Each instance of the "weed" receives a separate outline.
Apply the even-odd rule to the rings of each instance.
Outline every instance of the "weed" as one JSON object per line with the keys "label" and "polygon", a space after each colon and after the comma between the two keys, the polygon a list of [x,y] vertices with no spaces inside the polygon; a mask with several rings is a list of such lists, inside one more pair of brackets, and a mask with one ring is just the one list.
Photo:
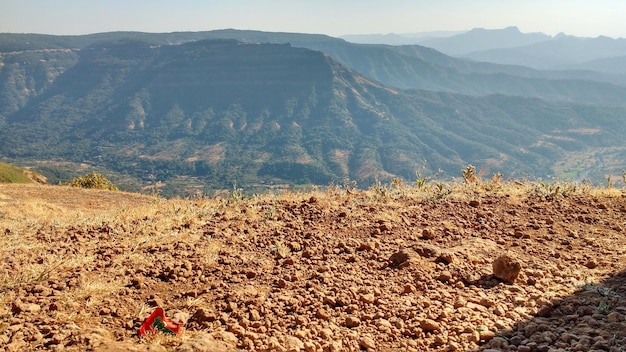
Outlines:
{"label": "weed", "polygon": [[577,187],[574,183],[570,182],[563,182],[555,181],[552,183],[538,181],[532,185],[532,187],[529,192],[529,196],[544,197],[548,199],[553,199],[560,196],[568,196],[573,194],[577,191]]}
{"label": "weed", "polygon": [[437,182],[430,188],[429,193],[427,200],[432,201],[443,201],[447,199],[452,193],[453,191],[450,187],[450,186],[446,184],[441,182]]}
{"label": "weed", "polygon": [[388,187],[387,186],[382,184],[379,180],[376,180],[369,189],[369,190],[374,192],[374,194],[376,197],[376,199],[388,199],[390,195],[390,191]]}
{"label": "weed", "polygon": [[479,181],[479,180],[476,173],[476,167],[468,163],[467,167],[461,170],[462,175],[465,183],[475,183]]}
{"label": "weed", "polygon": [[423,189],[426,183],[427,179],[424,177],[419,177],[422,175],[418,175],[418,178],[416,180],[416,185],[418,188],[419,189]]}
{"label": "weed", "polygon": [[246,197],[242,188],[237,188],[237,183],[233,181],[233,187],[229,197],[228,203],[231,204],[236,204],[241,202],[245,200],[247,198]]}

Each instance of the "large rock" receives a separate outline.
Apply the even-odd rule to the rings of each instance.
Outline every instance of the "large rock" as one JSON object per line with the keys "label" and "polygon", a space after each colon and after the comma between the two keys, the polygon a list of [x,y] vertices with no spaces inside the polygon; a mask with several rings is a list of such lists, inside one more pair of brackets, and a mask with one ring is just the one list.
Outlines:
{"label": "large rock", "polygon": [[497,258],[492,264],[493,270],[493,274],[498,278],[508,283],[512,284],[517,278],[521,270],[521,263],[515,258],[509,254],[504,254]]}
{"label": "large rock", "polygon": [[409,249],[405,248],[393,254],[389,259],[391,262],[392,266],[396,267],[401,268],[408,266],[412,262],[417,262],[417,254],[413,251]]}

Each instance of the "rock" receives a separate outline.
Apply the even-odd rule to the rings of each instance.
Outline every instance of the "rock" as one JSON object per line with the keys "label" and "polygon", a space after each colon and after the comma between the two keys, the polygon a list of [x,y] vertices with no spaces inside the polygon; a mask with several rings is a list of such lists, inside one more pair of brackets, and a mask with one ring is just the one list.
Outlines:
{"label": "rock", "polygon": [[376,348],[376,344],[372,337],[368,335],[362,337],[361,338],[359,342],[359,346],[362,348],[375,350]]}
{"label": "rock", "polygon": [[481,341],[485,341],[485,342],[489,341],[495,337],[495,333],[487,329],[484,329],[479,331],[479,337]]}
{"label": "rock", "polygon": [[435,238],[435,235],[431,230],[427,229],[423,229],[422,232],[422,238],[427,239],[431,239]]}
{"label": "rock", "polygon": [[453,277],[451,272],[446,270],[440,273],[437,278],[440,281],[445,282],[449,282],[452,278]]}
{"label": "rock", "polygon": [[334,340],[329,343],[329,351],[332,352],[340,352],[345,351],[343,344],[341,340]]}
{"label": "rock", "polygon": [[206,308],[198,308],[194,314],[193,313],[192,319],[196,322],[200,323],[207,322],[211,322],[216,321],[217,317],[216,313]]}
{"label": "rock", "polygon": [[420,321],[420,326],[424,331],[431,332],[436,331],[440,329],[440,324],[437,322],[431,319],[424,319]]}
{"label": "rock", "polygon": [[285,346],[288,352],[299,352],[305,349],[304,344],[298,337],[292,336],[287,336],[285,339]]}
{"label": "rock", "polygon": [[317,349],[316,344],[310,341],[307,341],[303,343],[305,351],[308,352],[315,352]]}
{"label": "rock", "polygon": [[405,267],[409,265],[412,259],[414,260],[415,256],[414,252],[408,249],[404,248],[397,252],[392,255],[389,259],[391,262],[393,266],[401,268]]}
{"label": "rock", "polygon": [[141,276],[135,276],[131,281],[131,282],[130,286],[135,287],[133,288],[140,289],[145,288],[146,285],[145,284],[144,278]]}
{"label": "rock", "polygon": [[174,311],[171,318],[173,322],[174,322],[179,325],[186,325],[190,318],[190,315],[186,312],[175,310],[177,311]]}
{"label": "rock", "polygon": [[275,336],[271,336],[269,340],[268,345],[270,351],[283,352],[287,352],[287,350],[278,340]]}
{"label": "rock", "polygon": [[332,313],[327,309],[321,308],[319,309],[318,309],[316,313],[316,317],[323,320],[328,320],[330,317]]}
{"label": "rock", "polygon": [[364,303],[370,304],[374,302],[375,301],[375,297],[374,294],[370,293],[369,294],[365,294],[360,296],[359,300]]}
{"label": "rock", "polygon": [[442,256],[442,252],[440,248],[436,246],[427,244],[423,243],[425,244],[418,244],[414,246],[413,247],[416,253],[425,258],[438,258],[441,254]]}
{"label": "rock", "polygon": [[515,258],[508,254],[504,254],[499,257],[492,263],[493,273],[496,277],[510,284],[514,283],[518,276],[521,270],[521,263]]}
{"label": "rock", "polygon": [[524,335],[528,338],[530,338],[537,330],[537,324],[530,322],[524,328]]}
{"label": "rock", "polygon": [[474,207],[474,208],[479,206],[481,204],[480,201],[476,200],[470,200],[468,204],[470,205],[468,206]]}
{"label": "rock", "polygon": [[449,252],[443,252],[437,257],[435,261],[438,262],[440,262],[448,265],[454,263],[456,259],[454,254]]}
{"label": "rock", "polygon": [[585,264],[586,267],[590,269],[593,269],[597,267],[598,266],[598,262],[594,259],[589,259]]}
{"label": "rock", "polygon": [[346,318],[345,325],[348,327],[356,327],[360,325],[361,323],[360,319],[358,317],[350,316]]}

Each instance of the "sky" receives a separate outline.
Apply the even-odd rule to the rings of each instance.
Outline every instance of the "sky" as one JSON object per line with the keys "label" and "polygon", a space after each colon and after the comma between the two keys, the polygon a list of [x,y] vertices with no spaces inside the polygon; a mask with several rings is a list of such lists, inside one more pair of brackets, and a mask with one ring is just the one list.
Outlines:
{"label": "sky", "polygon": [[219,0],[0,0],[0,32],[56,34],[84,34],[113,31],[169,32],[180,31],[200,31],[229,28],[287,32],[314,33],[336,36],[348,34],[364,34],[411,33],[442,30],[461,31],[476,28],[497,29],[515,25],[523,32],[541,32],[552,35],[562,32],[575,36],[594,37],[601,35],[612,37],[626,37],[626,1],[622,0]]}

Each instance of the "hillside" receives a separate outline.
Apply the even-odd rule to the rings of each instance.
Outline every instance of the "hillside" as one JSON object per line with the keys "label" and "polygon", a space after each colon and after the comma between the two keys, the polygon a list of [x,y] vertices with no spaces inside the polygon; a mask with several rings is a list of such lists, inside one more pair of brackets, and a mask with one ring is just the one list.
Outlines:
{"label": "hillside", "polygon": [[47,183],[46,177],[36,172],[35,172],[8,164],[0,162],[0,183],[32,183],[36,182],[44,184]]}
{"label": "hillside", "polygon": [[624,167],[623,144],[625,109],[549,102],[536,99],[499,95],[476,97],[419,90],[402,91],[384,86],[344,66],[323,53],[286,44],[248,44],[231,40],[211,40],[161,46],[141,40],[126,39],[102,42],[80,49],[77,64],[65,70],[40,93],[0,121],[0,151],[4,157],[16,160],[67,162],[92,166],[138,185],[136,189],[160,182],[165,195],[206,192],[216,188],[231,188],[234,181],[243,186],[271,187],[275,185],[326,184],[349,178],[365,185],[395,177],[413,180],[417,171],[431,176],[440,170],[448,177],[472,162],[486,172],[501,172],[510,177],[544,177],[567,174],[572,178],[605,180],[608,174],[619,175]]}
{"label": "hillside", "polygon": [[[0,185],[0,251],[4,259],[0,264],[0,347],[8,351],[46,350],[93,351],[324,351],[329,350],[418,351],[581,350],[620,351],[626,344],[625,230],[626,194],[620,189],[597,189],[565,183],[504,183],[497,179],[452,185],[429,179],[412,186],[397,182],[360,191],[348,184],[309,193],[283,193],[246,197],[237,191],[215,198],[162,199],[135,194],[38,185]],[[187,322],[182,335],[137,338],[137,330],[156,306],[164,307],[166,316]],[[513,268],[519,263],[520,273],[508,283],[494,276],[493,262],[505,253]]]}

